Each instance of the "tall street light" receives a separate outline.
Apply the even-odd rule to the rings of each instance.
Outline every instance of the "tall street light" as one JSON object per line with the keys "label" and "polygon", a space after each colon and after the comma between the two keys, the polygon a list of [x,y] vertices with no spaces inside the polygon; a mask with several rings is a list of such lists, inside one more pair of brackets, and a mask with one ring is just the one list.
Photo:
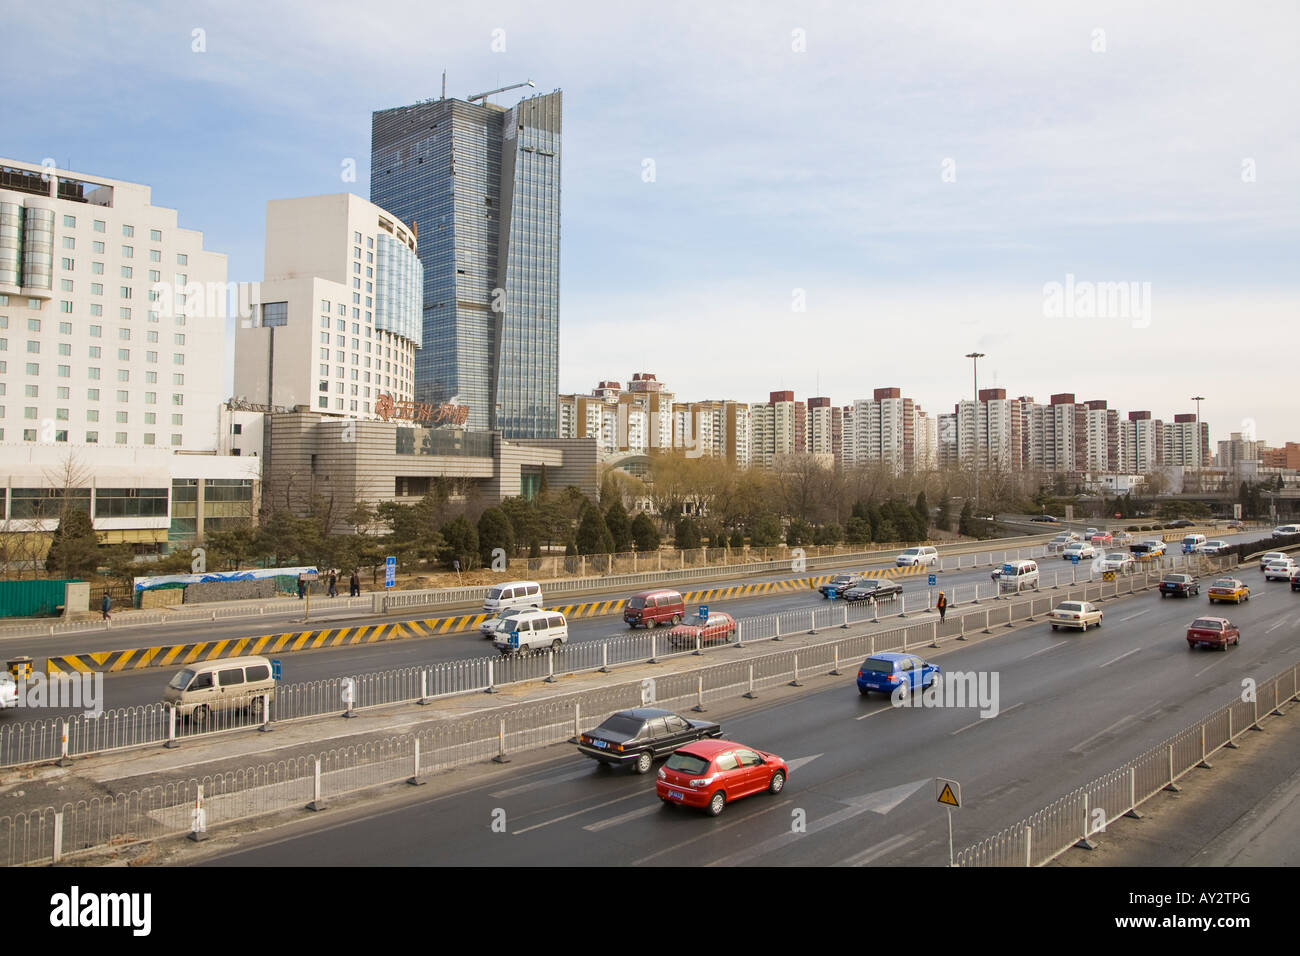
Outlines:
{"label": "tall street light", "polygon": [[1196,460],[1197,488],[1197,493],[1202,492],[1202,476],[1201,472],[1202,464],[1202,450],[1200,404],[1205,399],[1204,396],[1194,396],[1190,398],[1197,404],[1195,424]]}
{"label": "tall street light", "polygon": [[973,352],[965,354],[966,358],[972,359],[973,365],[974,387],[974,398],[973,417],[975,449],[975,499],[974,510],[978,513],[979,505],[979,487],[980,465],[978,428],[978,378],[977,363],[979,358],[986,357],[984,353]]}

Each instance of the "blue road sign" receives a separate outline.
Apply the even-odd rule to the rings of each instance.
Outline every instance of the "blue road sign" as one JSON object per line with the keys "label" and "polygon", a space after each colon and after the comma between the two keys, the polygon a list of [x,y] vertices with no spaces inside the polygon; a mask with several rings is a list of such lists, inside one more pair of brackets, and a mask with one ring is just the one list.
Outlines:
{"label": "blue road sign", "polygon": [[282,679],[282,665],[281,661],[277,659],[273,659],[271,662],[273,679],[278,681]]}
{"label": "blue road sign", "polygon": [[396,556],[387,556],[385,564],[385,588],[391,588],[395,586],[396,560]]}
{"label": "blue road sign", "polygon": [[698,614],[701,619],[707,620],[709,613],[709,609],[707,605],[700,605]]}
{"label": "blue road sign", "polygon": [[517,631],[511,631],[509,637],[510,645],[512,649],[518,649],[519,645],[519,636]]}
{"label": "blue road sign", "polygon": [[928,586],[935,586],[937,583],[937,575],[931,573],[928,577]]}
{"label": "blue road sign", "polygon": [[826,594],[827,598],[833,602],[837,597],[837,590],[834,588],[829,588]]}

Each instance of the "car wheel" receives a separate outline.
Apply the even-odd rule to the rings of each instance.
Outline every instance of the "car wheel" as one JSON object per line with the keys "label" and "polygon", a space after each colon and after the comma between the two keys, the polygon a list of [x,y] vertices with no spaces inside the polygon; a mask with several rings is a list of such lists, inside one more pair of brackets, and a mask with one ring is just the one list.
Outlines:
{"label": "car wheel", "polygon": [[266,701],[264,697],[257,697],[250,702],[249,709],[250,720],[261,723],[264,719],[264,713],[266,705]]}
{"label": "car wheel", "polygon": [[785,781],[785,773],[779,770],[773,774],[769,784],[768,791],[772,794],[779,794],[783,789]]}
{"label": "car wheel", "polygon": [[674,805],[672,801],[667,798],[661,797],[661,808],[672,808]]}
{"label": "car wheel", "polygon": [[707,810],[708,814],[714,817],[719,816],[725,807],[726,799],[723,791],[717,791],[712,796],[708,805]]}
{"label": "car wheel", "polygon": [[642,751],[637,757],[633,767],[635,773],[640,774],[644,774],[649,772],[653,765],[653,754],[649,751]]}
{"label": "car wheel", "polygon": [[646,623],[647,629],[654,629],[657,623],[655,618],[650,618]]}
{"label": "car wheel", "polygon": [[1058,630],[1058,625],[1056,624],[1052,624],[1050,628],[1054,631]]}
{"label": "car wheel", "polygon": [[207,705],[199,705],[191,712],[190,719],[192,724],[198,728],[202,728],[207,724],[210,713]]}
{"label": "car wheel", "polygon": [[675,626],[679,625],[681,621],[681,616],[677,614],[674,614],[671,620],[672,625]]}
{"label": "car wheel", "polygon": [[562,647],[563,641],[557,638],[552,641],[551,646],[552,652],[557,651]]}
{"label": "car wheel", "polygon": [[869,696],[869,690],[859,687],[859,692],[861,696],[865,697]]}

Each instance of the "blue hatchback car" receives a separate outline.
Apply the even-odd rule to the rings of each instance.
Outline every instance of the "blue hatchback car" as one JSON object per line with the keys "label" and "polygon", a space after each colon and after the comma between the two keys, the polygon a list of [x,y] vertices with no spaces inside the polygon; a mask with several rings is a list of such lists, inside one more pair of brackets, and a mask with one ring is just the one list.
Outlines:
{"label": "blue hatchback car", "polygon": [[906,686],[908,692],[929,687],[941,672],[940,667],[912,654],[890,652],[875,655],[866,659],[860,668],[857,677],[857,684],[860,694],[865,696],[874,691],[891,695],[901,686]]}

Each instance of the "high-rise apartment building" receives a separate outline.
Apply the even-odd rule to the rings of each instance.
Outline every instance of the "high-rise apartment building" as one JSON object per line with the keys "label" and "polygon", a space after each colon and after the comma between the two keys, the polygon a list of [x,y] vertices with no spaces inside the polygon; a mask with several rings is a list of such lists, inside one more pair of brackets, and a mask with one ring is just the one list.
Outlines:
{"label": "high-rise apartment building", "polygon": [[664,450],[673,447],[673,397],[651,373],[635,373],[626,390],[617,381],[602,381],[587,395],[570,394],[558,396],[558,438],[596,437],[600,458],[605,459],[624,454],[644,454],[652,450]]}
{"label": "high-rise apartment building", "polygon": [[416,400],[433,403],[455,402],[468,407],[470,429],[500,431],[507,439],[557,436],[560,243],[561,92],[526,98],[510,108],[454,99],[429,100],[372,114],[371,200],[411,225],[420,236],[419,255],[424,267],[423,346],[415,361]]}
{"label": "high-rise apartment building", "polygon": [[243,402],[289,409],[301,406],[328,416],[355,418],[389,418],[395,405],[414,400],[414,369],[422,334],[422,268],[413,231],[388,212],[358,196],[343,194],[270,201],[267,205],[264,280],[254,288],[252,315],[240,321],[235,338],[235,397]]}

